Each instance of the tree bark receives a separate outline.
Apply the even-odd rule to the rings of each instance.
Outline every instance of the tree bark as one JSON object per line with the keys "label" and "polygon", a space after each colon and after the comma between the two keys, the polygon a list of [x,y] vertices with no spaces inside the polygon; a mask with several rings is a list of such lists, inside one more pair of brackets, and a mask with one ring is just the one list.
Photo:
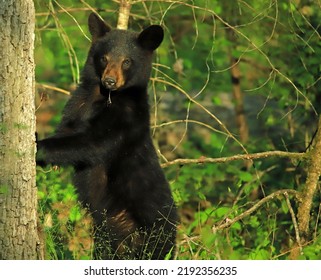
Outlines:
{"label": "tree bark", "polygon": [[309,227],[311,214],[312,202],[318,187],[319,187],[319,179],[321,175],[321,117],[319,117],[318,128],[315,138],[315,143],[313,148],[309,154],[309,158],[308,162],[306,183],[301,195],[302,199],[300,204],[299,204],[297,216],[298,223],[299,239],[295,243],[292,250],[290,255],[290,259],[296,259],[300,256],[301,252],[302,245],[305,245],[310,239],[310,231]]}
{"label": "tree bark", "polygon": [[37,227],[37,193],[35,177],[36,173],[35,156],[35,118],[34,95],[34,37],[35,15],[33,0],[0,0],[0,38],[1,42],[0,55],[1,59],[0,66],[0,160],[1,164],[0,173],[0,259],[39,259],[39,241]]}

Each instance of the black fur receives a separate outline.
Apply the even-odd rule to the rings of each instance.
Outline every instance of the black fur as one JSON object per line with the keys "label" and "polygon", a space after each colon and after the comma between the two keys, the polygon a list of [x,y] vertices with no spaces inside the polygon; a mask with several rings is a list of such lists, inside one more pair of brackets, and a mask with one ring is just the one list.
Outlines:
{"label": "black fur", "polygon": [[[82,74],[81,84],[71,97],[64,110],[63,118],[54,136],[38,141],[38,148],[44,155],[45,162],[57,165],[72,165],[75,170],[74,183],[78,190],[81,200],[91,210],[96,226],[95,242],[96,258],[155,259],[163,259],[173,248],[175,244],[177,216],[176,210],[169,187],[159,163],[150,135],[149,112],[147,89],[151,68],[153,51],[158,47],[163,39],[163,32],[160,26],[152,26],[139,33],[121,30],[113,30],[92,13],[89,18],[89,27],[93,40]],[[116,71],[118,76],[107,78],[125,82],[119,86],[107,84],[105,74],[109,71]]]}

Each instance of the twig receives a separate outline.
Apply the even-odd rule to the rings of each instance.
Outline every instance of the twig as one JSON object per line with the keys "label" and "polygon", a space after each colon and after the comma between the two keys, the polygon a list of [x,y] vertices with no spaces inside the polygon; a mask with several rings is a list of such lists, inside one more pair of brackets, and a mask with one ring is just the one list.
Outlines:
{"label": "twig", "polygon": [[318,230],[319,224],[320,215],[321,211],[321,204],[320,202],[317,216],[314,230],[314,235],[313,233],[314,238],[312,239],[316,239],[317,237]]}
{"label": "twig", "polygon": [[212,226],[213,233],[214,233],[225,228],[229,227],[238,221],[250,215],[257,210],[264,204],[278,197],[283,195],[284,197],[285,193],[287,193],[293,195],[299,202],[301,199],[300,194],[298,191],[291,189],[285,189],[274,192],[259,201],[253,206],[252,207],[241,214],[232,219],[226,219],[223,223],[221,222],[220,224]]}
{"label": "twig", "polygon": [[79,23],[78,22],[72,14],[71,16],[71,13],[56,1],[54,2],[71,18],[75,23],[85,38],[90,42],[91,42],[91,40],[86,34]]}
{"label": "twig", "polygon": [[[53,4],[54,3],[50,2],[49,6],[49,10],[53,13],[51,14],[53,18],[53,19],[58,31],[58,35],[59,35],[68,52],[69,59],[70,63],[71,73],[72,71],[73,80],[77,83],[79,83],[80,72],[79,67],[78,59],[74,48],[70,41],[69,37],[59,19],[55,13],[55,9]],[[54,0],[57,5],[58,1]]]}
{"label": "twig", "polygon": [[228,136],[226,133],[219,130],[207,124],[196,120],[188,119],[184,119],[180,120],[176,120],[168,122],[166,122],[159,124],[152,125],[151,128],[155,129],[157,128],[161,128],[161,127],[173,125],[187,122],[189,123],[193,123],[207,128],[208,129],[217,133],[222,134],[226,136]]}
{"label": "twig", "polygon": [[[63,13],[64,13],[67,11],[70,13],[75,13],[91,11],[102,12],[102,11],[105,12],[113,13],[114,11],[115,10],[106,9],[94,8],[96,9],[89,7],[91,6],[87,5],[88,7],[67,8],[56,10],[55,11],[56,14]],[[52,12],[49,12],[46,11],[42,12],[38,12],[34,15],[37,17],[46,17],[52,15]],[[86,4],[85,1],[80,0],[81,3]]]}
{"label": "twig", "polygon": [[305,153],[296,153],[280,151],[266,151],[268,152],[263,152],[251,154],[248,154],[236,155],[228,157],[212,158],[202,157],[198,159],[178,159],[171,161],[168,162],[161,165],[163,169],[164,168],[173,165],[183,165],[192,164],[215,163],[224,163],[239,160],[254,160],[263,158],[274,157],[278,157],[289,158],[293,160],[302,160],[308,155]]}
{"label": "twig", "polygon": [[63,93],[67,95],[70,95],[70,91],[65,90],[57,87],[44,84],[37,83],[37,87],[41,87],[47,89],[48,89],[59,92]]}
{"label": "twig", "polygon": [[184,95],[186,96],[186,98],[199,107],[204,111],[212,118],[218,123],[225,133],[237,143],[242,149],[243,150],[248,154],[248,152],[244,146],[228,129],[222,122],[219,118],[218,118],[206,108],[201,104],[198,102],[193,98],[185,91],[179,86],[173,83],[166,80],[161,79],[157,78],[151,78],[152,81],[156,81],[172,87],[176,89]]}
{"label": "twig", "polygon": [[291,205],[291,203],[289,199],[288,193],[284,193],[285,199],[286,197],[286,202],[290,213],[291,215],[292,220],[295,232],[296,241],[299,247],[300,252],[302,255],[302,246],[300,236],[298,225],[294,211]]}

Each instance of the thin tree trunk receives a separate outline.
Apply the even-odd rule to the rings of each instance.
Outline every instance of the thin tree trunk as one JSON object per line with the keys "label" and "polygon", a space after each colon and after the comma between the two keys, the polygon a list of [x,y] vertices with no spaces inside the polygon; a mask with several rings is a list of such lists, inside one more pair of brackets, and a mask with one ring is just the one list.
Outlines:
{"label": "thin tree trunk", "polygon": [[127,30],[128,26],[129,17],[131,6],[131,0],[120,0],[119,16],[118,17],[117,29],[120,29]]}
{"label": "thin tree trunk", "polygon": [[241,88],[240,81],[240,74],[239,63],[237,63],[238,59],[231,57],[230,61],[232,65],[231,68],[232,85],[233,91],[233,98],[235,102],[235,106],[236,122],[239,132],[241,142],[244,144],[248,141],[249,133],[248,125],[246,119],[244,106],[243,95]]}
{"label": "thin tree trunk", "polygon": [[[233,29],[229,26],[225,26],[226,37],[231,44],[229,50],[229,54],[231,65],[230,71],[231,75],[232,85],[233,100],[235,104],[235,109],[236,123],[239,133],[239,138],[242,144],[246,144],[248,140],[249,136],[249,130],[244,108],[243,93],[241,89],[241,85],[240,81],[241,77],[241,73],[239,65],[239,58],[233,55],[233,51],[237,49],[238,43],[237,35]],[[233,0],[234,1],[225,1],[223,4],[224,15],[228,22],[235,23],[233,24],[238,25],[237,19],[239,19],[239,13],[237,1]],[[249,167],[250,163],[251,162],[247,163],[247,167]]]}
{"label": "thin tree trunk", "polygon": [[318,186],[319,186],[319,179],[321,175],[321,117],[319,118],[318,129],[315,139],[315,143],[312,151],[309,153],[309,157],[307,171],[307,177],[305,186],[301,196],[301,201],[298,208],[297,219],[298,224],[299,238],[294,245],[290,255],[290,259],[297,259],[301,252],[302,245],[304,245],[309,241],[309,237],[310,233],[309,227],[311,211],[313,199]]}
{"label": "thin tree trunk", "polygon": [[33,0],[0,0],[0,38],[1,42],[0,55],[1,59],[0,66],[0,158],[1,165],[0,170],[0,259],[39,259],[39,241],[37,229],[37,192],[35,178],[35,119],[34,96],[34,37],[35,15]]}

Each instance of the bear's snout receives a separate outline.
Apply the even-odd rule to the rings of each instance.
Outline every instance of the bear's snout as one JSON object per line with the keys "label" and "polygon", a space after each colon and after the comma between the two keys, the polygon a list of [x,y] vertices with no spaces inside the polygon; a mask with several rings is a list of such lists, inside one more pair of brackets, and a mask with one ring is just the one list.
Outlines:
{"label": "bear's snout", "polygon": [[116,88],[117,80],[113,77],[104,77],[106,78],[102,79],[102,83],[104,87],[110,90],[116,90]]}

